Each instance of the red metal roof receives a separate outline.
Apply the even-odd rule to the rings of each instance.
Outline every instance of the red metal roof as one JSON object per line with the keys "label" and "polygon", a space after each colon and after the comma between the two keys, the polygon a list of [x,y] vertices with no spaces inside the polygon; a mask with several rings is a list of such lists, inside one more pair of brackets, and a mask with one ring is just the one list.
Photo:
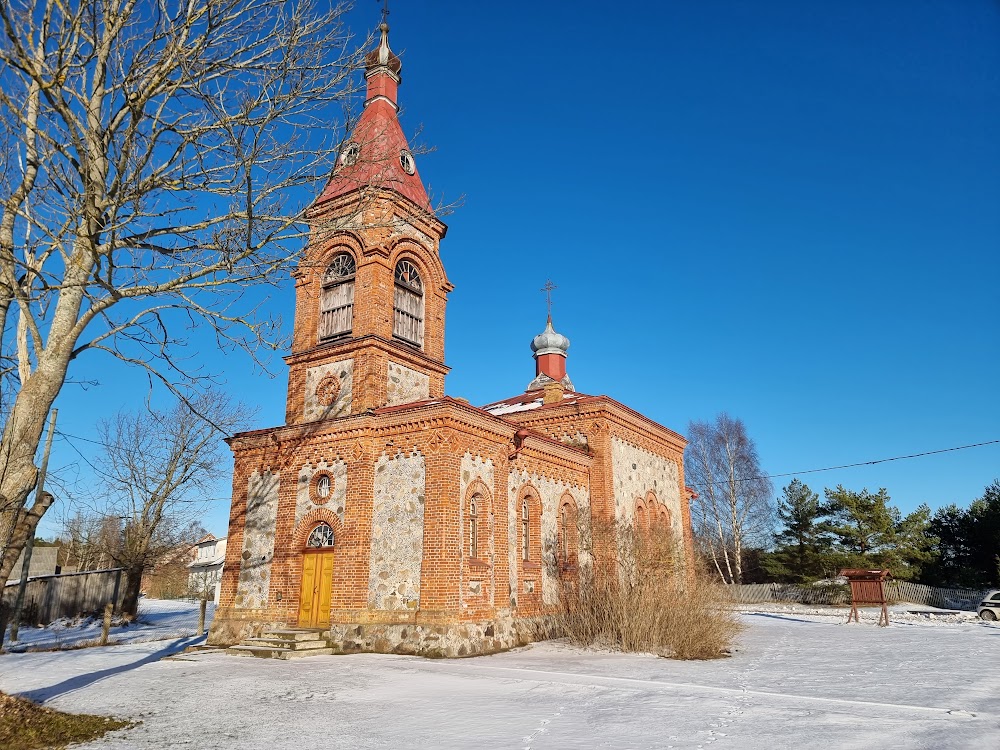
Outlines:
{"label": "red metal roof", "polygon": [[598,397],[576,392],[568,391],[564,393],[561,401],[548,404],[543,403],[544,392],[540,389],[530,391],[499,401],[483,406],[482,409],[496,416],[542,408],[552,408],[567,404],[579,404],[592,400]]}
{"label": "red metal roof", "polygon": [[[402,152],[410,152],[397,116],[396,95],[400,67],[398,59],[388,48],[388,28],[384,23],[380,47],[367,56],[367,99],[360,119],[349,140],[344,146],[339,162],[330,180],[315,205],[366,187],[386,188],[396,192],[426,210],[430,210],[430,202],[411,153],[410,157],[413,174],[409,174],[402,164]],[[352,144],[358,144],[359,150],[356,154],[349,151]],[[380,62],[380,51],[386,59]]]}

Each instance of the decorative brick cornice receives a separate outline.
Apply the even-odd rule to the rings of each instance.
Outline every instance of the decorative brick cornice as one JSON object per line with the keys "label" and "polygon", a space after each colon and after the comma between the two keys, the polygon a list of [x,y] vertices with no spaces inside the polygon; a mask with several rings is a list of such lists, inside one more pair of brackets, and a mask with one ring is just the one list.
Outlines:
{"label": "decorative brick cornice", "polygon": [[393,216],[406,221],[430,236],[440,239],[446,235],[448,227],[429,211],[403,196],[389,189],[363,185],[336,198],[314,205],[307,213],[307,221],[313,225],[323,225],[335,220],[351,209],[363,204],[369,205],[381,202],[392,204]]}
{"label": "decorative brick cornice", "polygon": [[383,352],[395,361],[408,365],[446,375],[451,368],[421,351],[395,340],[391,340],[372,334],[368,335],[325,343],[312,348],[285,356],[284,361],[288,366],[308,365],[330,361],[336,359],[349,358],[356,350],[364,348],[373,348]]}

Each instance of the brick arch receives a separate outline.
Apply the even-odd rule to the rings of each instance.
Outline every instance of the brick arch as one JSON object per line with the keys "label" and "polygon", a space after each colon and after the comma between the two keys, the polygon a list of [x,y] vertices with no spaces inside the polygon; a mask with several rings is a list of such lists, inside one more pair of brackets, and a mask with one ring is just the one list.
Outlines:
{"label": "brick arch", "polygon": [[557,521],[559,543],[558,548],[558,560],[561,568],[565,567],[574,569],[578,562],[580,538],[579,529],[579,506],[571,492],[567,491],[560,497]]}
{"label": "brick arch", "polygon": [[646,506],[646,502],[641,498],[636,498],[635,503],[633,517],[633,527],[636,532],[641,533],[646,533],[649,529],[649,510]]}
{"label": "brick arch", "polygon": [[461,532],[461,547],[463,560],[471,558],[471,504],[474,497],[480,497],[483,501],[481,507],[477,507],[477,552],[476,559],[481,560],[485,559],[484,552],[493,547],[494,526],[490,521],[494,511],[493,495],[489,488],[481,478],[478,477],[470,483],[463,499],[464,506],[463,521]]}
{"label": "brick arch", "polygon": [[393,271],[400,260],[408,260],[418,267],[424,285],[425,295],[435,294],[446,279],[443,267],[435,253],[411,238],[402,237],[390,246],[390,267]]}
{"label": "brick arch", "polygon": [[515,508],[518,567],[522,568],[525,561],[523,552],[524,548],[523,535],[524,531],[523,516],[523,505],[527,500],[529,513],[528,524],[528,562],[532,564],[541,564],[541,494],[537,488],[529,482],[524,482],[518,490]]}
{"label": "brick arch", "polygon": [[346,231],[341,231],[329,237],[324,238],[317,252],[303,263],[300,273],[312,273],[316,278],[321,279],[333,257],[340,252],[349,252],[354,258],[357,266],[361,267],[364,256],[364,242],[353,233]]}
{"label": "brick arch", "polygon": [[657,510],[657,521],[665,530],[669,530],[672,526],[672,517],[669,509],[664,503],[658,503]]}
{"label": "brick arch", "polygon": [[295,525],[292,535],[291,549],[296,552],[301,552],[305,550],[309,533],[321,522],[325,522],[333,528],[335,541],[333,549],[336,550],[344,534],[344,527],[338,516],[326,507],[314,508],[308,513]]}

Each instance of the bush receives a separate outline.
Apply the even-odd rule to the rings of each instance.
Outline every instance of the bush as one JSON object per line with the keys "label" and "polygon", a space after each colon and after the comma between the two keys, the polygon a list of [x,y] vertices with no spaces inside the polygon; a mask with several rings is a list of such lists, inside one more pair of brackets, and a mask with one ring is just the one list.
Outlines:
{"label": "bush", "polygon": [[687,570],[675,545],[669,542],[672,535],[656,529],[637,535],[630,528],[618,523],[609,529],[618,551],[617,567],[597,571],[577,588],[567,587],[562,598],[561,624],[571,641],[579,645],[596,646],[632,652],[650,652],[677,659],[712,659],[728,655],[733,638],[743,629],[722,586],[697,571]]}

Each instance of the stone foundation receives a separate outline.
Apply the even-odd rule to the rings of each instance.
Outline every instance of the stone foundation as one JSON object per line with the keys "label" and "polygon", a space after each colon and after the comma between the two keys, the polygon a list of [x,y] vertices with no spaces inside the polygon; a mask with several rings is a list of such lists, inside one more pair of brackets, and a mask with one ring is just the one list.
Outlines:
{"label": "stone foundation", "polygon": [[515,619],[507,617],[485,622],[441,625],[389,624],[372,624],[354,625],[334,624],[325,635],[335,653],[345,654],[363,652],[388,653],[416,655],[432,658],[452,658],[490,654],[542,640],[562,636],[556,617],[543,616],[532,618]]}
{"label": "stone foundation", "polygon": [[284,629],[289,627],[284,621],[265,611],[248,611],[228,610],[221,608],[216,612],[210,627],[206,643],[212,646],[227,647],[240,643],[246,639],[259,637],[262,633],[269,630]]}

